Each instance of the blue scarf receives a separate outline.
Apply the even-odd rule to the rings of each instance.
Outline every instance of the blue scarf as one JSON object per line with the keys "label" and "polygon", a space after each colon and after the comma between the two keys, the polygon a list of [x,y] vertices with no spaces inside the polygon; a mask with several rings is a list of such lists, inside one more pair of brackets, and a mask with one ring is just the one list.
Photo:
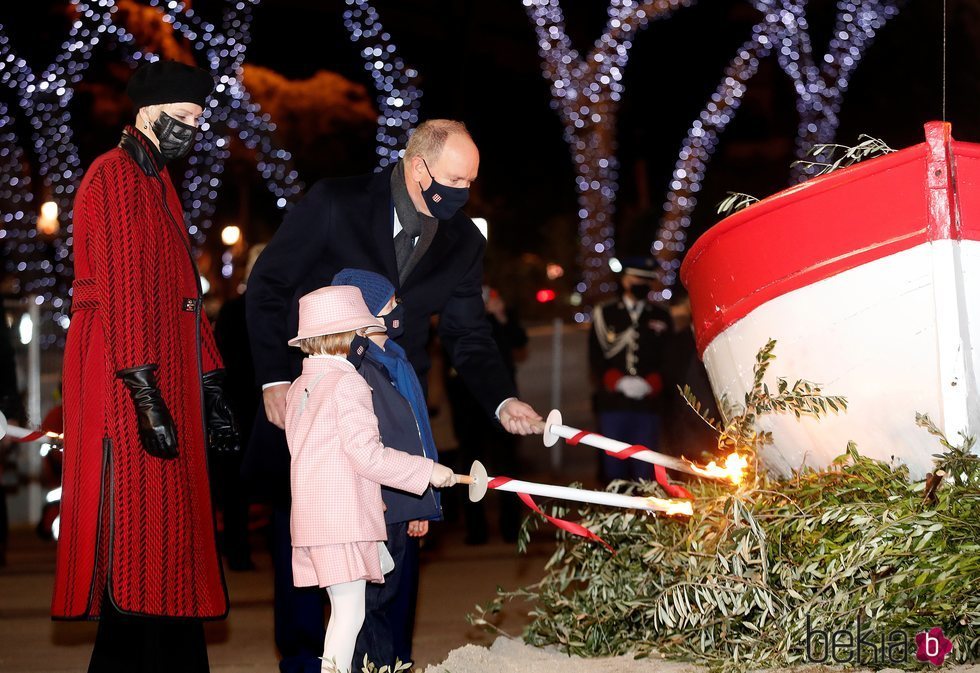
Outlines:
{"label": "blue scarf", "polygon": [[[418,426],[424,456],[438,462],[438,453],[429,419],[428,409],[421,385],[414,369],[407,359],[404,349],[388,338],[383,349],[372,340],[364,357],[384,367],[395,388],[410,404]],[[437,503],[440,501],[440,492],[433,488]]]}

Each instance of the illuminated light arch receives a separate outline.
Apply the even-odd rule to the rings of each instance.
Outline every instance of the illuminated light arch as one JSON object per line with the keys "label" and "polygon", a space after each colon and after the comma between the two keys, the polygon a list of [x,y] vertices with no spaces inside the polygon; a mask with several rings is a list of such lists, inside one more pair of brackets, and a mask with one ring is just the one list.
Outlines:
{"label": "illuminated light arch", "polygon": [[375,8],[365,0],[346,0],[348,7],[344,13],[344,24],[350,34],[352,42],[359,48],[378,94],[377,99],[379,111],[377,139],[378,170],[397,162],[403,154],[410,132],[419,121],[419,110],[422,91],[419,87],[419,75],[416,70],[407,66],[401,57],[389,33],[385,31]]}
{"label": "illuminated light arch", "polygon": [[[899,0],[838,0],[836,22],[827,51],[817,63],[813,55],[805,13],[807,0],[759,0],[753,4],[763,15],[763,20],[752,28],[753,35],[740,49],[725,71],[721,83],[690,128],[682,144],[668,188],[663,217],[651,250],[660,263],[662,292],[658,293],[658,299],[669,299],[686,245],[686,234],[708,162],[718,144],[718,137],[732,120],[741,103],[749,79],[756,74],[760,61],[776,49],[777,62],[793,82],[799,119],[796,147],[797,156],[801,158],[816,144],[832,142],[839,124],[838,113],[852,74],[879,29],[898,12]],[[793,167],[793,182],[808,178],[806,166],[798,165]]]}
{"label": "illuminated light arch", "polygon": [[[679,8],[695,4],[693,0],[614,0],[610,2],[605,30],[584,59],[572,45],[564,26],[564,19],[559,0],[522,0],[536,33],[544,78],[551,84],[552,104],[563,122],[564,137],[570,148],[576,175],[582,278],[576,289],[590,302],[614,289],[616,284],[610,276],[609,262],[614,256],[614,214],[618,167],[615,136],[616,118],[623,90],[622,77],[635,36],[652,20],[665,18]],[[576,321],[584,321],[587,317],[584,310],[575,315]]]}
{"label": "illuminated light arch", "polygon": [[[40,254],[47,244],[39,235],[31,220],[31,212],[34,207],[30,173],[25,170],[26,162],[23,151],[17,141],[13,120],[9,115],[6,105],[0,103],[0,175],[4,176],[0,184],[0,251],[3,257],[5,271],[17,274],[24,285],[34,287],[37,280],[52,275],[51,263]],[[62,319],[60,313],[56,319]]]}
{"label": "illuminated light arch", "polygon": [[[14,271],[23,274],[23,292],[38,296],[46,328],[54,322],[64,328],[68,319],[62,308],[68,296],[71,279],[71,224],[73,201],[82,173],[77,149],[72,136],[72,121],[69,107],[77,84],[88,67],[95,47],[103,40],[116,39],[122,42],[130,41],[132,36],[113,24],[114,0],[73,0],[77,15],[56,57],[43,71],[35,72],[26,61],[15,53],[4,26],[0,25],[0,84],[13,92],[31,130],[31,139],[36,169],[45,198],[58,204],[60,230],[49,238],[41,238],[36,231],[37,211],[31,206],[30,177],[22,176],[13,187],[8,184],[10,199],[0,199],[0,208],[12,207],[1,214],[3,238],[20,240],[12,249],[15,255]],[[16,175],[23,174],[24,156],[12,127],[9,111],[3,110],[2,150],[9,154],[2,159],[6,167],[8,158],[16,156],[21,164]],[[40,344],[46,347],[57,343],[64,335],[44,329]],[[50,260],[44,252],[50,247],[53,253]]]}

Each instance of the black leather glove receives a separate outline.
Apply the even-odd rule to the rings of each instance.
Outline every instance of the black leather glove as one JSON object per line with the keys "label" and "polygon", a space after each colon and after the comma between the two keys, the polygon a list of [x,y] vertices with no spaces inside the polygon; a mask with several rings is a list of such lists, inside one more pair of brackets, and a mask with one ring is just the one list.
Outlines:
{"label": "black leather glove", "polygon": [[208,436],[208,443],[211,449],[223,453],[232,453],[240,450],[240,443],[238,427],[234,416],[224,397],[223,386],[226,372],[222,369],[217,369],[204,374],[202,380]]}
{"label": "black leather glove", "polygon": [[118,371],[115,375],[125,383],[134,402],[140,439],[144,450],[152,456],[162,459],[172,459],[177,457],[177,434],[173,419],[157,387],[155,373],[158,368],[154,363]]}

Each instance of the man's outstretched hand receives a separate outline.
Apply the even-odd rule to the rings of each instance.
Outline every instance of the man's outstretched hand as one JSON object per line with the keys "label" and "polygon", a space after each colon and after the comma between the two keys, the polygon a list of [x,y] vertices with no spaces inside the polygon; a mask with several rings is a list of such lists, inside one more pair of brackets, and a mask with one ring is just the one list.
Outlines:
{"label": "man's outstretched hand", "polygon": [[290,386],[289,382],[284,384],[273,385],[263,390],[263,400],[267,419],[274,425],[281,429],[285,429],[285,417],[286,395]]}
{"label": "man's outstretched hand", "polygon": [[507,401],[500,410],[499,419],[505,430],[512,434],[519,435],[541,434],[543,432],[542,417],[529,405],[515,398]]}

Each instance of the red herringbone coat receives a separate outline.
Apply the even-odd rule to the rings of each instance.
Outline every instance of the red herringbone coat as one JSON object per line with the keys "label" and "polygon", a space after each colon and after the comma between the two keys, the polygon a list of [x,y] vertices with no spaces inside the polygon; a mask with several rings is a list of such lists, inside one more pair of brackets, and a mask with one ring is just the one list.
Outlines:
{"label": "red herringbone coat", "polygon": [[[216,546],[207,471],[201,375],[222,366],[209,324],[201,313],[199,277],[184,226],[180,202],[158,152],[140,132],[128,127],[119,146],[95,160],[82,181],[74,206],[74,263],[73,310],[64,359],[65,448],[60,533],[52,609],[54,618],[97,618],[108,584],[108,595],[120,611],[138,615],[209,619],[226,615],[228,602]],[[157,383],[176,424],[179,458],[165,461],[151,456],[141,448],[133,402],[117,370],[148,364],[158,364]]]}

